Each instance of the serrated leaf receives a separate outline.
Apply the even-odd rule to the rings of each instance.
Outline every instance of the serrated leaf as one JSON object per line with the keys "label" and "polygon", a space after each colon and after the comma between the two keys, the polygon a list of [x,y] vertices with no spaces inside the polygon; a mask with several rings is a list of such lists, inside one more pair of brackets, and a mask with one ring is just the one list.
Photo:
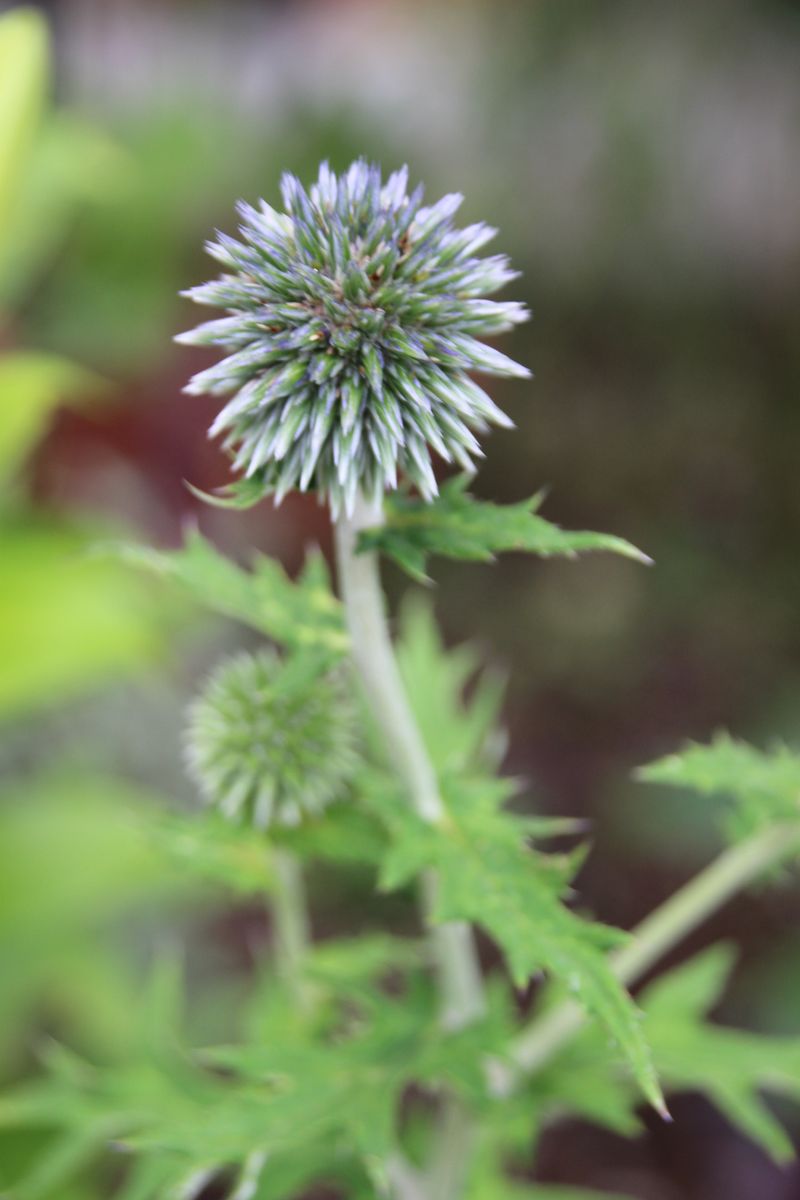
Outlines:
{"label": "serrated leaf", "polygon": [[[793,1157],[792,1143],[759,1094],[762,1090],[800,1102],[800,1036],[770,1036],[711,1023],[706,1017],[724,990],[736,952],[734,946],[718,944],[664,975],[644,989],[638,998],[644,1015],[644,1028],[659,1075],[668,1093],[685,1090],[704,1093],[730,1121],[780,1163]],[[543,1113],[567,1109],[630,1136],[635,1130],[635,1097],[628,1085],[614,1073],[607,1047],[595,1029],[587,1028],[546,1068],[531,1080],[530,1094]]]}
{"label": "serrated leaf", "polygon": [[559,979],[614,1040],[647,1098],[660,1109],[661,1095],[637,1007],[615,977],[604,952],[623,937],[619,931],[583,919],[566,907],[560,898],[565,882],[563,862],[553,868],[543,856],[525,847],[517,819],[498,810],[507,795],[502,782],[460,782],[443,781],[448,820],[436,826],[423,822],[395,797],[373,795],[375,810],[385,820],[394,840],[380,876],[384,887],[393,887],[408,882],[424,869],[434,870],[438,883],[434,919],[441,921],[468,921],[482,926],[504,951],[514,982],[523,987],[535,971],[546,970]]}
{"label": "serrated leaf", "polygon": [[144,546],[120,545],[105,549],[130,565],[144,569],[182,586],[196,602],[208,609],[244,623],[289,648],[315,648],[337,659],[346,653],[348,642],[340,604],[331,591],[326,566],[320,554],[310,554],[299,578],[293,582],[278,562],[265,556],[256,557],[251,572],[243,569],[221,554],[195,529],[187,537],[184,547],[176,551],[157,551]]}
{"label": "serrated leaf", "polygon": [[[417,967],[420,949],[401,940],[379,937],[359,941],[325,944],[310,951],[313,1006],[310,1012],[300,1013],[288,990],[272,985],[272,1013],[263,1012],[245,1044],[190,1053],[180,1043],[175,1014],[182,1004],[175,972],[170,966],[148,987],[133,1024],[132,1055],[120,1061],[91,1065],[61,1051],[49,1056],[49,1078],[20,1086],[0,1099],[0,1126],[54,1129],[65,1145],[85,1145],[91,1153],[109,1139],[134,1154],[135,1167],[127,1185],[134,1200],[193,1194],[192,1183],[219,1173],[233,1173],[243,1185],[255,1157],[271,1164],[269,1172],[251,1172],[259,1196],[278,1198],[304,1188],[316,1180],[351,1178],[360,1161],[376,1185],[396,1148],[398,1103],[409,1082],[454,1088],[461,1094],[484,1096],[483,1061],[507,1044],[512,1026],[504,988],[501,1008],[492,1002],[488,1019],[457,1035],[441,1033],[435,989]],[[410,972],[397,996],[373,981],[390,969]]]}
{"label": "serrated leaf", "polygon": [[[429,601],[418,593],[405,600],[400,613],[400,634],[397,647],[398,663],[414,714],[432,761],[437,770],[456,772],[476,769],[482,766],[496,767],[505,750],[507,738],[497,722],[504,691],[504,681],[498,673],[484,669],[477,653],[467,645],[445,650]],[[471,681],[473,685],[467,702],[464,691]]]}
{"label": "serrated leaf", "polygon": [[585,551],[608,551],[645,563],[652,561],[625,539],[614,535],[582,531],[566,531],[537,514],[544,497],[540,494],[516,504],[500,505],[475,499],[466,492],[469,477],[461,476],[444,483],[438,498],[431,503],[399,492],[387,498],[385,524],[379,528],[364,530],[359,541],[359,551],[377,550],[393,559],[416,580],[427,583],[426,564],[429,555],[439,555],[468,561],[490,561],[498,552],[521,551],[545,557],[558,556],[572,558]]}
{"label": "serrated leaf", "polygon": [[713,947],[650,985],[641,997],[646,1029],[659,1070],[668,1088],[704,1091],[724,1115],[779,1162],[789,1161],[794,1153],[791,1141],[758,1094],[762,1089],[800,1102],[800,1036],[772,1036],[720,1026],[704,1020],[704,1014],[715,1004],[729,974],[735,950],[723,945]]}
{"label": "serrated leaf", "polygon": [[720,731],[708,745],[690,744],[680,751],[639,769],[636,776],[643,781],[686,788],[704,795],[726,797],[735,801],[728,827],[735,837],[746,837],[781,821],[800,818],[800,755],[779,744],[765,752]]}

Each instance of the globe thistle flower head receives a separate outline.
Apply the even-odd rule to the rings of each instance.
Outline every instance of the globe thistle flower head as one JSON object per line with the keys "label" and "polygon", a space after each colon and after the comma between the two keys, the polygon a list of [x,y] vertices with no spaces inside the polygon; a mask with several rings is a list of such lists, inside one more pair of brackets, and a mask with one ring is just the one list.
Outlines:
{"label": "globe thistle flower head", "polygon": [[487,299],[516,276],[504,255],[478,256],[497,231],[482,223],[458,229],[452,222],[462,198],[452,194],[425,208],[420,187],[410,194],[405,166],[383,182],[379,168],[359,160],[338,177],[323,162],[316,182],[307,192],[294,175],[284,174],[281,186],[285,212],[277,212],[262,200],[257,208],[241,202],[239,240],[221,233],[206,248],[226,269],[218,280],[183,293],[199,303],[227,310],[228,315],[178,337],[179,342],[222,349],[228,357],[196,375],[185,390],[192,394],[232,395],[210,428],[211,436],[222,435],[235,469],[247,476],[249,494],[273,494],[278,502],[290,489],[315,490],[328,500],[335,515],[352,509],[359,491],[376,499],[403,474],[429,499],[437,494],[430,450],[470,471],[481,450],[475,435],[492,424],[512,424],[468,372],[524,377],[530,372],[478,338],[504,332],[529,317],[522,304]]}
{"label": "globe thistle flower head", "polygon": [[255,654],[243,653],[224,660],[190,709],[186,743],[186,763],[205,800],[233,822],[265,828],[272,824],[297,825],[304,816],[318,813],[346,790],[358,761],[355,712],[340,674],[320,675],[318,662],[311,658],[280,659],[273,651],[263,650]]}

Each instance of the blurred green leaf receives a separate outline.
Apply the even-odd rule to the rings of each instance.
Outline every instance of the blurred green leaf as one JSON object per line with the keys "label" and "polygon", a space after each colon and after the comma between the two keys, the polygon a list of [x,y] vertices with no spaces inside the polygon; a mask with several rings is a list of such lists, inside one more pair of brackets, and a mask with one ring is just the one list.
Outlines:
{"label": "blurred green leaf", "polygon": [[360,536],[359,547],[362,551],[377,550],[392,558],[416,580],[427,583],[426,562],[430,555],[441,555],[461,560],[490,561],[497,552],[522,551],[546,557],[557,556],[572,558],[582,551],[609,551],[649,564],[649,558],[622,538],[608,534],[566,531],[539,516],[537,510],[543,499],[541,494],[517,504],[503,506],[475,499],[466,492],[469,479],[462,475],[443,484],[439,498],[432,503],[400,493],[388,497],[386,523],[378,528],[365,530]]}
{"label": "blurred green leaf", "polygon": [[705,1022],[704,1014],[715,1005],[726,984],[736,948],[719,944],[648,986],[640,1000],[645,1013],[645,1027],[659,1070],[669,1089],[700,1090],[710,1097],[724,1115],[780,1163],[791,1160],[795,1154],[789,1137],[758,1095],[760,1089],[800,1102],[800,1037],[778,1037],[746,1032]]}
{"label": "blurred green leaf", "polygon": [[108,548],[117,558],[131,566],[142,568],[181,586],[203,607],[242,622],[280,643],[294,649],[316,648],[338,659],[346,652],[348,643],[340,604],[331,591],[327,568],[320,553],[310,555],[299,578],[293,583],[278,562],[265,556],[257,556],[251,572],[243,569],[221,554],[196,530],[189,534],[183,548],[177,551],[157,551],[144,546],[124,545]]}
{"label": "blurred green leaf", "polygon": [[[176,996],[172,969],[138,1001],[132,1021],[139,1038],[124,1054],[98,1067],[62,1049],[48,1056],[48,1076],[9,1089],[0,1100],[0,1128],[38,1127],[59,1132],[49,1151],[63,1170],[70,1165],[64,1146],[95,1150],[109,1138],[137,1153],[130,1195],[149,1198],[164,1195],[165,1182],[176,1188],[226,1169],[258,1183],[257,1196],[283,1198],[277,1179],[293,1194],[317,1178],[336,1180],[358,1159],[380,1189],[385,1158],[397,1147],[397,1105],[409,1081],[484,1090],[482,1060],[508,1038],[508,1018],[490,1018],[461,1034],[444,1035],[438,1022],[435,989],[420,972],[409,974],[399,995],[390,995],[373,976],[416,960],[417,951],[406,943],[383,938],[338,947],[327,945],[311,953],[314,1008],[300,1013],[293,994],[275,983],[258,1012],[259,1037],[244,1044],[190,1052],[176,1029],[171,1037],[153,1037],[154,1031],[173,1026]],[[40,1157],[17,1191],[24,1200],[36,1200],[40,1172],[49,1172],[47,1155]],[[163,993],[169,997],[166,1014],[158,1015]],[[80,1166],[77,1149],[73,1166]]]}
{"label": "blurred green leaf", "polygon": [[8,237],[0,242],[0,306],[11,308],[21,302],[46,266],[50,265],[63,245],[77,215],[87,205],[116,203],[131,187],[136,172],[133,161],[110,137],[75,115],[57,112],[45,120],[35,140],[8,216]]}
{"label": "blurred green leaf", "polygon": [[[790,1138],[758,1094],[764,1091],[800,1102],[800,1036],[774,1036],[726,1027],[708,1021],[707,1014],[718,1001],[726,985],[737,948],[720,943],[664,975],[644,989],[638,999],[644,1015],[644,1033],[650,1045],[657,1070],[667,1093],[684,1090],[704,1093],[733,1124],[779,1162],[789,1161],[794,1154]],[[587,1028],[531,1081],[530,1096],[543,1118],[566,1109],[630,1137],[636,1131],[635,1096],[628,1082],[615,1073],[607,1044],[595,1028]]]}
{"label": "blurred green leaf", "polygon": [[187,886],[184,878],[169,869],[164,856],[158,853],[149,830],[156,802],[150,794],[114,778],[55,772],[6,784],[0,795],[0,951],[4,981],[0,993],[0,1060],[20,1051],[19,1028],[31,1004],[47,1000],[52,1013],[69,1017],[71,1027],[90,1034],[90,1041],[101,1040],[110,1029],[120,1033],[120,1014],[129,1012],[119,999],[120,981],[99,934],[122,912]]}
{"label": "blurred green leaf", "polygon": [[725,797],[735,801],[728,827],[734,837],[743,838],[781,821],[796,820],[800,814],[800,755],[779,744],[765,753],[720,731],[708,745],[690,744],[680,751],[639,769],[636,774],[643,781],[685,788],[703,795]]}
{"label": "blurred green leaf", "polygon": [[0,719],[61,702],[66,697],[122,672],[137,670],[156,657],[160,644],[152,601],[145,591],[133,585],[129,575],[119,564],[87,557],[84,534],[73,528],[50,526],[39,522],[18,520],[0,523],[0,549],[3,580],[0,597]]}
{"label": "blurred green leaf", "polygon": [[102,381],[92,373],[57,356],[42,353],[20,352],[0,357],[0,481],[14,470],[31,450],[44,431],[49,416],[58,404],[68,399],[96,394],[103,386]]}
{"label": "blurred green leaf", "polygon": [[165,813],[153,825],[153,836],[165,853],[181,870],[244,894],[262,893],[270,889],[272,877],[270,844],[261,832],[245,826],[236,826],[213,811],[189,815]]}
{"label": "blurred green leaf", "polygon": [[47,26],[40,13],[34,8],[22,7],[0,16],[0,249],[8,236],[8,219],[16,199],[45,101],[49,74],[49,51]]}
{"label": "blurred green leaf", "polygon": [[338,864],[364,867],[379,862],[386,848],[385,830],[372,816],[347,799],[342,803],[331,805],[321,817],[310,817],[297,826],[277,828],[272,837],[306,860],[318,859]]}

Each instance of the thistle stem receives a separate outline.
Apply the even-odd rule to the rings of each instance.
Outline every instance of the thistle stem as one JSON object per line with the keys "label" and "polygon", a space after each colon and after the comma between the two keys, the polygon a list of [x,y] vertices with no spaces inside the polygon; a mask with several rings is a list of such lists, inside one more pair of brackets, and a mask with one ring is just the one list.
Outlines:
{"label": "thistle stem", "polygon": [[310,929],[302,868],[296,856],[285,849],[276,847],[273,852],[274,886],[271,901],[271,908],[274,925],[274,941],[278,973],[295,994],[299,1004],[305,1006],[307,997],[302,977],[303,960],[310,942]]}
{"label": "thistle stem", "polygon": [[[417,814],[425,821],[436,825],[446,816],[434,770],[412,712],[398,668],[387,625],[377,555],[373,552],[357,553],[357,541],[360,530],[383,523],[382,506],[360,497],[352,517],[342,517],[334,524],[338,573],[351,643],[352,657],[386,744],[388,754]],[[443,1026],[458,1029],[479,1018],[484,1012],[483,982],[471,928],[462,922],[433,925],[430,935],[441,990]],[[434,907],[437,883],[430,873],[422,881],[422,905],[427,922]]]}
{"label": "thistle stem", "polygon": [[[737,893],[768,870],[800,850],[800,823],[784,823],[757,834],[725,851],[640,923],[634,930],[629,941],[610,957],[615,976],[623,983],[629,984],[636,981],[668,951]],[[515,1067],[524,1074],[531,1074],[542,1068],[584,1024],[584,1014],[578,1006],[568,1001],[531,1023],[514,1044],[512,1054]]]}
{"label": "thistle stem", "polygon": [[462,1195],[468,1174],[476,1133],[473,1119],[461,1103],[455,1100],[443,1109],[437,1151],[427,1177],[426,1200],[449,1200]]}

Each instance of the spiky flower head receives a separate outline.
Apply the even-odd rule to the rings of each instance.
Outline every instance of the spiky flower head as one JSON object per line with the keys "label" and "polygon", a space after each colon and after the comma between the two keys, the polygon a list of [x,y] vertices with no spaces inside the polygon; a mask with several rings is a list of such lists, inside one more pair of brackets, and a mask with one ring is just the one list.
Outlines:
{"label": "spiky flower head", "polygon": [[429,450],[470,470],[481,451],[474,432],[511,423],[467,372],[526,377],[528,370],[476,339],[502,333],[529,317],[522,304],[486,299],[516,276],[504,255],[477,256],[497,231],[482,222],[458,230],[452,220],[463,198],[455,193],[423,208],[421,186],[408,195],[405,166],[383,182],[379,168],[359,160],[338,177],[323,162],[316,182],[307,192],[294,175],[285,174],[280,185],[286,212],[277,212],[262,200],[257,208],[240,202],[240,241],[221,233],[206,247],[227,271],[217,280],[184,293],[198,303],[226,309],[229,315],[178,337],[183,343],[221,348],[229,357],[193,377],[187,389],[191,394],[233,395],[211,427],[248,481],[248,496],[274,495],[279,502],[290,489],[316,490],[330,502],[334,515],[353,508],[359,490],[375,499],[404,473],[429,500],[438,492]]}
{"label": "spiky flower head", "polygon": [[319,663],[312,657],[281,658],[266,648],[254,654],[243,653],[224,660],[211,677],[202,695],[191,705],[186,743],[187,766],[206,800],[234,822],[265,828],[272,823],[294,825],[305,815],[315,814],[341,795],[349,783],[358,760],[355,711],[340,673],[320,674]]}

